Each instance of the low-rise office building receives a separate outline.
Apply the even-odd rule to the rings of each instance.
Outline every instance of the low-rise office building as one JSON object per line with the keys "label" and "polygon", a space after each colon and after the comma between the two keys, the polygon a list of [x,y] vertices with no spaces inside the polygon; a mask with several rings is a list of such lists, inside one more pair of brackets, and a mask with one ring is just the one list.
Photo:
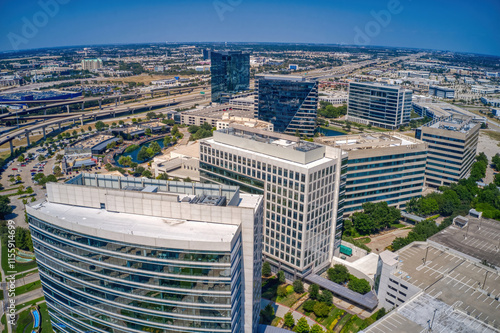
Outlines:
{"label": "low-rise office building", "polygon": [[47,200],[27,207],[28,219],[43,289],[54,332],[107,332],[116,331],[139,332],[247,332],[256,332],[260,313],[263,199],[258,195],[240,194],[238,187],[87,174],[81,174],[65,183],[48,183],[47,188]]}
{"label": "low-rise office building", "polygon": [[429,95],[434,96],[440,98],[447,98],[451,99],[455,98],[455,90],[451,88],[436,86],[429,86]]}
{"label": "low-rise office building", "polygon": [[472,117],[453,115],[446,118],[437,119],[416,129],[416,138],[420,139],[428,143],[429,148],[428,153],[425,177],[425,182],[427,186],[438,187],[444,185],[449,185],[462,179],[467,178],[469,174],[476,155],[479,133],[481,125],[473,121]]}
{"label": "low-rise office building", "polygon": [[422,141],[402,134],[392,132],[390,133],[376,133],[318,138],[317,142],[338,148],[347,153],[348,157],[345,188],[345,197],[343,207],[344,215],[350,215],[355,212],[362,210],[362,204],[368,202],[386,202],[391,206],[404,208],[409,200],[422,195],[427,155],[427,144]]}

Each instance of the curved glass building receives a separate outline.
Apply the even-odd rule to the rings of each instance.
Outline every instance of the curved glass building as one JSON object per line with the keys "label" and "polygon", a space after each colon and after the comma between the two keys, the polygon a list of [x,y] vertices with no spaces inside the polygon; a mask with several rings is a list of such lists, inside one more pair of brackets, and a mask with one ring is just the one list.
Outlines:
{"label": "curved glass building", "polygon": [[260,196],[240,194],[237,187],[123,178],[83,174],[64,184],[48,184],[48,200],[28,207],[29,223],[44,293],[55,332],[252,332],[256,331],[260,309],[260,287],[262,239],[262,200]]}

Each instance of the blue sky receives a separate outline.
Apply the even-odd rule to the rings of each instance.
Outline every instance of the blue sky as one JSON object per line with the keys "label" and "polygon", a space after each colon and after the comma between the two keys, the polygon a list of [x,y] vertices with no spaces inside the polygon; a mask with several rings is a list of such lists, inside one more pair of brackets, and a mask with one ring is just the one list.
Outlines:
{"label": "blue sky", "polygon": [[333,43],[411,47],[500,55],[500,0],[457,1],[441,0],[331,0],[327,1],[313,0],[277,0],[273,1],[249,0],[99,0],[30,0],[14,1],[0,0],[0,51],[46,47],[114,43],[227,41],[232,42],[284,42]]}

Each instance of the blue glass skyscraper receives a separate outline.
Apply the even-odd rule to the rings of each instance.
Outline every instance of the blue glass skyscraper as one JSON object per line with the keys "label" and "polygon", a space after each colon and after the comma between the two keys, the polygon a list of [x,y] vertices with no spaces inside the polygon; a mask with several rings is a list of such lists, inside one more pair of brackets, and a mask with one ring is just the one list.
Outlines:
{"label": "blue glass skyscraper", "polygon": [[250,81],[250,58],[249,54],[238,51],[234,51],[216,52],[212,51],[210,55],[211,59],[211,84],[212,90],[211,92],[212,102],[222,102],[224,97],[225,96],[230,95],[236,92],[249,89]]}
{"label": "blue glass skyscraper", "polygon": [[316,81],[310,81],[305,78],[297,76],[261,75],[257,76],[255,85],[258,92],[255,107],[255,118],[273,123],[274,127],[274,131],[293,135],[297,134],[308,136],[313,136],[315,132],[317,111],[318,95],[318,85]]}

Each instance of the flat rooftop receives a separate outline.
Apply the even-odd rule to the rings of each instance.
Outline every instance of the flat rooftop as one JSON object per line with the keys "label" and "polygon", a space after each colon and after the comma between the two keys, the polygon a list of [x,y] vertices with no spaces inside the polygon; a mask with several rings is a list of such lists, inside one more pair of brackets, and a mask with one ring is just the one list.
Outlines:
{"label": "flat rooftop", "polygon": [[229,113],[232,116],[252,118],[254,114],[254,110],[244,106],[229,105],[225,104],[223,105],[213,106],[204,108],[186,111],[182,113],[183,115],[194,116],[208,117],[212,118],[223,119],[223,116]]}
{"label": "flat rooftop", "polygon": [[472,128],[476,126],[476,123],[474,122],[472,117],[451,115],[447,118],[440,120],[433,121],[422,126],[426,127],[433,128],[464,133],[468,133]]}
{"label": "flat rooftop", "polygon": [[323,137],[315,139],[316,142],[339,148],[340,148],[346,151],[350,151],[372,149],[402,146],[409,146],[417,144],[423,144],[423,141],[401,134],[394,132],[388,132],[384,133],[375,133],[351,135],[344,135],[332,137]]}
{"label": "flat rooftop", "polygon": [[500,223],[494,220],[485,218],[479,219],[468,216],[468,225],[462,228],[452,225],[446,228],[428,239],[435,242],[475,258],[486,261],[500,268]]}
{"label": "flat rooftop", "polygon": [[321,148],[321,146],[312,142],[302,141],[298,138],[293,136],[285,135],[272,132],[264,131],[251,131],[241,126],[236,126],[228,128],[219,130],[220,132],[237,137],[243,138],[262,143],[278,146],[283,148],[295,150],[305,152],[312,150]]}
{"label": "flat rooftop", "polygon": [[70,147],[75,148],[80,148],[84,149],[91,148],[109,139],[111,139],[114,137],[111,135],[98,135],[89,138],[83,141],[75,143]]}
{"label": "flat rooftop", "polygon": [[412,332],[419,333],[428,328],[429,322],[435,314],[433,325],[433,332],[500,332],[500,302],[498,298],[500,294],[500,273],[458,253],[444,246],[434,245],[432,241],[427,243],[414,243],[397,252],[399,256],[399,263],[394,275],[423,290],[422,291],[386,316],[369,327],[364,332],[368,333]]}
{"label": "flat rooftop", "polygon": [[43,202],[31,207],[46,214],[80,225],[107,231],[145,237],[184,241],[217,242],[230,242],[239,227],[237,225],[221,224],[210,222],[194,221],[174,219],[132,214],[111,212],[101,209],[73,206],[47,202]]}
{"label": "flat rooftop", "polygon": [[438,118],[443,117],[448,117],[454,115],[459,115],[466,116],[474,118],[484,118],[464,109],[449,103],[443,102],[433,102],[429,101],[423,102],[413,101],[412,103],[422,108],[426,108],[430,110],[434,115],[434,117]]}

